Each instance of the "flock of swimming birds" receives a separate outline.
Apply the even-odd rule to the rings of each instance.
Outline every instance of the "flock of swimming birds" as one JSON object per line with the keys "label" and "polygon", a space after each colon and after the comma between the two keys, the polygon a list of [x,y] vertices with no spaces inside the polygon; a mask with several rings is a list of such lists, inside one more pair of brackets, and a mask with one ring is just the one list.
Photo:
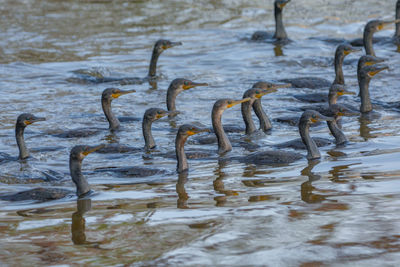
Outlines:
{"label": "flock of swimming birds", "polygon": [[[217,142],[219,155],[225,155],[233,148],[226,132],[244,131],[246,135],[251,135],[258,130],[252,117],[252,109],[259,120],[260,130],[266,133],[272,130],[271,121],[262,106],[261,98],[276,91],[280,88],[292,88],[329,89],[328,94],[324,92],[294,95],[295,99],[314,105],[304,106],[295,111],[303,111],[301,117],[279,117],[275,121],[298,126],[300,137],[299,139],[276,145],[274,149],[255,152],[245,156],[228,158],[241,162],[265,165],[287,164],[304,158],[303,154],[284,150],[281,148],[307,149],[307,160],[315,160],[321,157],[318,147],[333,143],[328,139],[310,137],[310,126],[326,120],[329,129],[335,140],[336,145],[345,145],[348,141],[341,129],[341,117],[358,115],[370,117],[380,116],[373,109],[369,92],[369,84],[372,77],[384,70],[388,69],[388,65],[383,65],[384,59],[376,57],[372,44],[387,43],[400,44],[400,0],[396,4],[396,20],[389,21],[375,20],[368,22],[365,27],[363,38],[348,42],[327,38],[324,41],[338,44],[334,58],[335,78],[333,82],[317,77],[284,78],[277,83],[261,81],[254,84],[251,89],[244,92],[242,99],[220,99],[215,102],[211,112],[212,129],[185,124],[178,128],[175,143],[175,155],[177,162],[177,173],[184,173],[188,171],[188,158],[208,158],[217,157],[215,151],[197,151],[185,153],[184,146],[189,136],[207,132],[208,135],[195,140],[199,144]],[[175,101],[180,92],[199,86],[208,86],[208,83],[199,83],[179,78],[172,81],[168,89],[166,99],[166,110],[159,108],[150,108],[145,111],[142,121],[142,128],[145,145],[139,148],[120,144],[103,144],[94,146],[78,145],[71,149],[69,162],[70,174],[76,186],[76,195],[80,198],[93,194],[90,186],[81,169],[83,159],[92,152],[105,153],[131,153],[143,151],[150,152],[157,146],[151,131],[152,123],[166,116],[175,117],[180,113],[176,109]],[[157,61],[163,51],[182,44],[165,40],[158,40],[154,46],[148,74],[145,78],[118,78],[95,75],[85,70],[74,71],[76,78],[90,83],[135,84],[156,80]],[[364,46],[366,54],[361,56],[358,61],[357,74],[361,104],[359,108],[337,103],[337,99],[344,95],[355,94],[346,90],[342,66],[345,57],[350,54],[363,51],[356,46]],[[283,45],[290,42],[282,21],[282,10],[291,0],[274,0],[274,9],[276,26],[275,34],[258,30],[252,35],[251,40],[261,42],[270,42]],[[16,119],[15,134],[19,152],[18,158],[0,152],[0,163],[9,161],[26,159],[30,155],[24,140],[24,129],[31,124],[46,120],[29,113],[23,113]],[[0,195],[0,200],[9,201],[35,200],[44,201],[59,199],[72,193],[68,190],[57,188],[36,188],[31,190]],[[112,111],[111,102],[123,95],[132,93],[136,90],[123,90],[116,88],[108,88],[103,91],[101,98],[102,109],[109,124],[109,130],[114,131],[120,129],[120,123],[138,120],[130,117],[117,118]],[[139,167],[122,167],[120,168],[103,168],[96,171],[112,172],[133,177],[146,177],[164,171]],[[221,120],[224,111],[240,103],[245,129],[235,126],[222,126]],[[102,129],[77,129],[54,134],[58,138],[75,138],[93,135]],[[396,34],[392,37],[374,39],[373,34],[390,24],[396,24]],[[172,153],[165,153],[158,156],[171,157]],[[397,107],[395,103],[386,103],[386,106]]]}

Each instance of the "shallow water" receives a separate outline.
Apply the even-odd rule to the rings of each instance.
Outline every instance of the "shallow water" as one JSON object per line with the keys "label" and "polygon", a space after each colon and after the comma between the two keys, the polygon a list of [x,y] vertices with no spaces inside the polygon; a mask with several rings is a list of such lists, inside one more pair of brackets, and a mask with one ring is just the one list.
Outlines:
{"label": "shallow water", "polygon": [[[189,160],[190,172],[188,178],[175,175],[176,160],[154,157],[143,157],[143,153],[116,155],[91,154],[84,160],[83,169],[96,194],[89,200],[77,202],[73,194],[68,198],[45,203],[20,202],[16,203],[0,202],[0,262],[4,265],[57,265],[68,264],[105,265],[127,264],[140,265],[268,265],[272,266],[369,265],[395,265],[400,259],[399,211],[400,193],[400,145],[400,113],[380,108],[381,119],[366,121],[357,117],[343,118],[344,130],[350,141],[346,147],[329,146],[321,149],[322,159],[316,162],[301,161],[282,167],[261,167],[217,160]],[[15,192],[43,185],[73,189],[68,167],[69,150],[75,145],[115,142],[142,147],[141,122],[127,123],[114,136],[110,133],[99,103],[102,90],[115,84],[70,83],[76,76],[71,72],[80,69],[96,70],[104,75],[145,77],[153,44],[159,38],[183,42],[183,46],[169,49],[160,56],[157,72],[161,77],[156,86],[147,84],[122,86],[138,92],[113,100],[113,110],[120,116],[141,117],[148,107],[165,107],[166,88],[173,79],[180,77],[210,84],[179,94],[176,107],[183,112],[173,119],[163,119],[153,124],[153,133],[160,151],[173,151],[176,127],[184,123],[196,123],[211,126],[210,111],[215,100],[226,97],[239,98],[256,81],[302,76],[318,76],[333,80],[334,45],[308,38],[321,36],[351,39],[361,35],[365,21],[375,18],[393,19],[395,1],[296,0],[288,4],[284,12],[285,29],[293,42],[282,48],[269,44],[248,42],[252,32],[265,28],[273,30],[272,1],[66,1],[22,1],[4,1],[0,8],[0,86],[2,94],[0,101],[0,151],[17,155],[13,125],[19,113],[28,112],[47,117],[47,121],[28,126],[25,136],[29,148],[59,146],[58,151],[36,152],[26,162],[12,161],[0,165],[0,193]],[[391,69],[377,75],[371,82],[371,98],[381,101],[397,101],[397,80],[400,57],[395,46],[389,45],[375,46],[377,55],[386,58]],[[271,118],[294,114],[287,108],[304,105],[291,95],[310,90],[284,89],[263,98],[263,104]],[[167,174],[144,178],[130,179],[92,171],[97,167],[139,165],[167,170]],[[299,137],[296,128],[274,122],[271,135],[255,135],[251,141],[267,146]],[[78,139],[61,139],[47,134],[58,130],[86,127],[105,128],[99,135]],[[348,89],[357,92],[356,63],[359,53],[347,56],[344,71]],[[224,112],[223,123],[241,124],[240,106]],[[55,183],[39,182],[50,170],[62,179]],[[330,137],[326,126],[311,129],[312,136]],[[186,149],[216,149],[215,145],[198,146],[188,142]],[[251,152],[235,146],[230,155],[243,155]],[[357,97],[349,96],[340,101],[359,105]],[[394,26],[378,34],[390,37]],[[231,139],[241,138],[241,134],[231,134]]]}

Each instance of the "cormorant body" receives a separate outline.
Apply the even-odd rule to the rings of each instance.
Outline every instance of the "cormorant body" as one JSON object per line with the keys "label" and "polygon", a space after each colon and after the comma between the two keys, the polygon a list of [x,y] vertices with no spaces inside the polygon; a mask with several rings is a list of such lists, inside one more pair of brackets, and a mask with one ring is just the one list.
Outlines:
{"label": "cormorant body", "polygon": [[[81,168],[82,162],[85,157],[89,154],[103,147],[105,145],[93,146],[80,146],[82,145],[73,147],[70,153],[70,162],[69,160],[70,173],[72,180],[76,186],[77,189],[76,194],[79,197],[83,197],[91,192],[90,187],[88,183],[86,178],[82,175]],[[72,191],[61,188],[35,188],[30,190],[7,195],[1,195],[0,200],[11,201],[19,201],[34,200],[38,202],[44,202],[63,198],[72,193]]]}
{"label": "cormorant body", "polygon": [[[102,109],[107,120],[109,124],[109,130],[114,131],[118,130],[120,126],[120,122],[118,118],[114,114],[112,111],[111,104],[112,100],[118,98],[123,95],[131,93],[136,92],[135,90],[121,90],[117,88],[108,88],[103,91],[101,99]],[[82,138],[92,136],[98,134],[105,129],[97,128],[83,128],[79,129],[75,129],[61,132],[62,133],[52,134],[53,136],[61,138]]]}
{"label": "cormorant body", "polygon": [[156,72],[158,59],[162,52],[172,47],[178,46],[183,44],[180,42],[174,42],[167,40],[163,40],[161,39],[156,42],[154,46],[150,62],[148,75],[144,78],[134,77],[119,78],[115,77],[104,77],[101,73],[84,70],[77,70],[72,72],[78,76],[78,78],[71,78],[68,80],[74,81],[79,80],[77,81],[82,81],[90,83],[104,83],[115,82],[121,85],[134,84],[140,84],[148,81],[157,79]]}
{"label": "cormorant body", "polygon": [[[302,88],[317,89],[330,87],[333,84],[340,84],[344,85],[345,84],[343,72],[343,62],[345,57],[351,53],[361,51],[355,48],[350,45],[342,44],[337,47],[335,54],[334,60],[335,74],[335,78],[333,83],[325,79],[317,77],[304,77],[284,79],[280,80],[282,82],[291,83],[293,88]],[[301,100],[303,101],[304,97]]]}
{"label": "cormorant body", "polygon": [[[24,131],[26,127],[27,126],[36,122],[43,121],[47,120],[46,119],[42,117],[36,117],[35,115],[28,113],[23,113],[18,116],[15,127],[15,134],[17,145],[18,145],[19,153],[18,159],[21,160],[25,159],[29,157],[29,151],[26,145],[24,138]],[[5,153],[1,153],[0,156],[0,163],[3,162],[9,161],[16,160],[16,158]]]}
{"label": "cormorant body", "polygon": [[251,40],[256,41],[269,41],[282,44],[288,43],[289,41],[288,37],[283,24],[282,17],[282,11],[286,4],[290,2],[290,0],[275,0],[274,3],[275,28],[275,33],[273,34],[269,32],[263,31],[258,31],[252,34]]}

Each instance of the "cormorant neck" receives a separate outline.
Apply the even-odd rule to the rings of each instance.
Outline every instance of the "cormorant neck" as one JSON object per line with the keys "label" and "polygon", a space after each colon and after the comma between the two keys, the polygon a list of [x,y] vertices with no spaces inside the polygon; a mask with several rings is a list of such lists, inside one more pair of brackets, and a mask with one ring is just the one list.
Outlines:
{"label": "cormorant neck", "polygon": [[281,40],[282,39],[287,39],[287,34],[284,27],[282,19],[282,9],[281,9],[275,5],[275,24],[276,28],[274,36],[274,38]]}
{"label": "cormorant neck", "polygon": [[188,170],[188,164],[186,155],[184,151],[184,145],[188,137],[189,136],[185,135],[177,134],[176,140],[175,143],[175,147],[177,162],[177,170],[179,174]]}
{"label": "cormorant neck", "polygon": [[261,99],[256,99],[253,104],[253,109],[255,113],[259,120],[260,125],[260,129],[264,132],[267,132],[272,129],[272,124],[269,118],[265,112],[262,106]]}
{"label": "cormorant neck", "polygon": [[109,123],[109,129],[111,130],[115,130],[119,128],[120,124],[119,120],[117,118],[113,113],[111,108],[111,104],[112,100],[109,98],[102,98],[102,108],[105,115]]}
{"label": "cormorant neck", "polygon": [[29,152],[26,146],[24,139],[24,132],[25,126],[17,124],[15,130],[16,140],[19,150],[19,159],[25,159],[29,157]]}
{"label": "cormorant neck", "polygon": [[364,30],[364,34],[363,39],[364,45],[366,52],[367,55],[370,55],[375,56],[375,53],[373,47],[373,36],[374,32],[372,30],[366,29],[368,30]]}
{"label": "cormorant neck", "polygon": [[336,141],[336,145],[341,145],[347,143],[348,141],[346,137],[337,124],[338,117],[334,117],[336,118],[332,121],[327,121],[328,126],[332,135],[334,136]]}
{"label": "cormorant neck", "polygon": [[252,100],[245,102],[244,101],[241,105],[242,116],[246,127],[246,134],[248,135],[256,131],[256,127],[252,118],[251,109],[252,103],[253,105],[254,100],[252,98]]}
{"label": "cormorant neck", "polygon": [[145,149],[147,150],[155,148],[156,146],[153,136],[151,131],[152,121],[150,120],[146,117],[144,117],[142,123],[142,129],[143,135],[145,142]]}
{"label": "cormorant neck", "polygon": [[77,190],[76,194],[79,197],[89,192],[90,191],[90,187],[88,183],[86,178],[83,176],[81,171],[82,159],[78,159],[72,156],[71,154],[69,164],[70,170],[70,174],[73,182],[75,183]]}
{"label": "cormorant neck", "polygon": [[328,97],[328,101],[329,105],[337,104],[337,100],[338,96],[337,92],[333,92],[329,91]]}
{"label": "cormorant neck", "polygon": [[360,111],[363,113],[367,113],[371,111],[372,111],[372,107],[369,90],[369,85],[371,78],[367,76],[361,75],[359,82],[359,86],[360,90],[359,94],[361,101]]}
{"label": "cormorant neck", "polygon": [[222,126],[222,116],[223,110],[219,109],[214,106],[212,112],[212,123],[214,132],[216,135],[218,143],[218,151],[220,154],[223,153],[228,152],[232,150],[232,146]]}
{"label": "cormorant neck", "polygon": [[317,159],[321,157],[319,150],[315,142],[310,136],[309,132],[309,128],[310,126],[308,122],[304,122],[300,121],[299,128],[299,132],[302,140],[306,147],[308,152],[307,155],[307,159],[311,160],[313,159]]}
{"label": "cormorant neck", "polygon": [[156,46],[155,46],[153,50],[151,59],[150,63],[148,76],[151,77],[155,77],[156,75],[157,62],[159,57],[161,53],[159,53]]}
{"label": "cormorant neck", "polygon": [[176,87],[171,84],[169,88],[168,87],[167,96],[167,101],[166,99],[167,105],[167,110],[170,111],[175,111],[176,109],[175,102],[177,95],[183,91],[184,90],[180,87]]}
{"label": "cormorant neck", "polygon": [[339,84],[344,85],[345,81],[344,80],[343,67],[343,63],[345,56],[345,55],[342,50],[338,50],[337,52],[336,50],[335,60],[335,64],[334,62],[335,68],[335,72],[336,76],[334,81],[333,84]]}

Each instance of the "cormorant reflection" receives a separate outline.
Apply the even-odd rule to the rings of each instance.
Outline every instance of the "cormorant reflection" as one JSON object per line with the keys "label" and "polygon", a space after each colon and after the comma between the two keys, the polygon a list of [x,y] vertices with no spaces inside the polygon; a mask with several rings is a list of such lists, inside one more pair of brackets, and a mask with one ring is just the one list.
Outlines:
{"label": "cormorant reflection", "polygon": [[75,245],[89,244],[91,243],[86,241],[85,226],[85,220],[83,216],[86,212],[91,210],[91,199],[78,199],[77,202],[77,211],[72,214],[72,223],[71,228],[72,240]]}
{"label": "cormorant reflection", "polygon": [[323,195],[319,195],[312,192],[316,188],[312,186],[312,182],[318,180],[322,177],[321,176],[312,172],[312,170],[316,165],[320,163],[320,160],[311,160],[308,162],[308,166],[301,171],[301,175],[306,176],[308,176],[309,180],[301,184],[301,198],[304,202],[311,203],[317,203],[321,202],[326,199]]}

